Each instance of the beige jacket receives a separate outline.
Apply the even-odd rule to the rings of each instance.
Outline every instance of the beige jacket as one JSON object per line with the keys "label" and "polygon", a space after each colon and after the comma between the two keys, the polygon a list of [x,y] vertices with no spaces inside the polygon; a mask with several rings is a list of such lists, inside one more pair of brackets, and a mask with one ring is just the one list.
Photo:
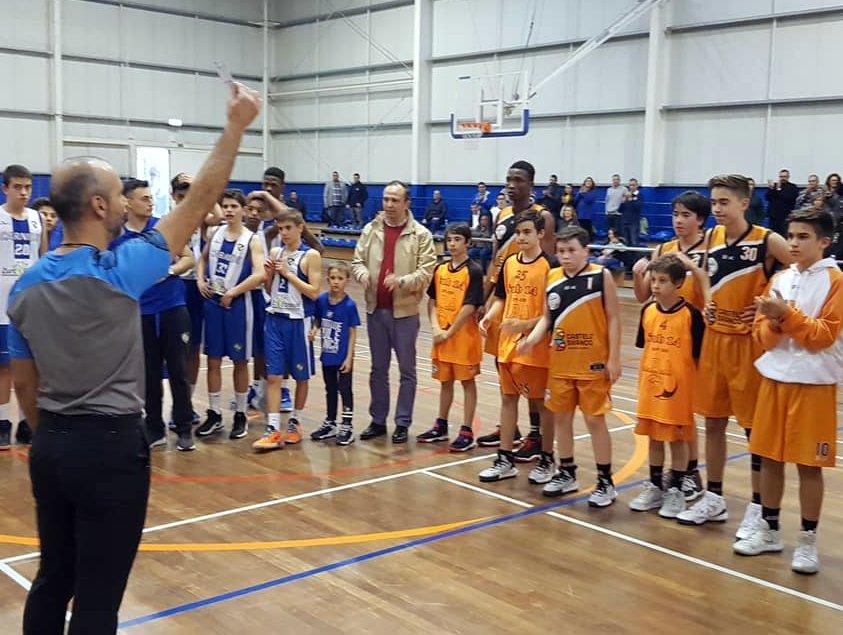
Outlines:
{"label": "beige jacket", "polygon": [[[394,274],[400,279],[400,285],[393,290],[393,314],[396,319],[419,314],[419,305],[430,283],[436,263],[436,258],[433,240],[429,230],[414,220],[412,214],[408,211],[408,222],[398,239],[395,249]],[[379,213],[363,230],[357,244],[351,266],[353,277],[359,282],[368,272],[370,283],[366,292],[367,314],[375,312],[377,299],[377,283],[379,279],[384,247],[384,227],[383,214]]]}

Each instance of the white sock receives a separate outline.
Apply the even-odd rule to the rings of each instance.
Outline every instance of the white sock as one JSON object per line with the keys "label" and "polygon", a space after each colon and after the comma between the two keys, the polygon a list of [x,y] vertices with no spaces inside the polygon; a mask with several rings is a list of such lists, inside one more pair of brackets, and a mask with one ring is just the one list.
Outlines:
{"label": "white sock", "polygon": [[190,396],[193,397],[196,385],[195,383],[188,383],[189,387]]}
{"label": "white sock", "polygon": [[10,403],[8,402],[0,405],[0,420],[10,420]]}
{"label": "white sock", "polygon": [[290,418],[296,419],[298,422],[299,416],[299,411],[295,409],[293,409]]}
{"label": "white sock", "polygon": [[263,378],[256,381],[256,392],[257,396],[261,398],[265,396],[266,392],[266,380],[267,379]]}
{"label": "white sock", "polygon": [[241,413],[245,413],[247,406],[247,399],[248,393],[246,392],[241,393],[235,392],[236,411]]}
{"label": "white sock", "polygon": [[280,426],[280,420],[281,416],[280,413],[267,413],[267,427],[272,430],[275,431],[279,430]]}
{"label": "white sock", "polygon": [[209,405],[209,409],[213,411],[218,414],[221,414],[221,393],[217,392],[213,393],[209,392],[208,395]]}
{"label": "white sock", "polygon": [[281,385],[282,389],[288,389],[289,391],[290,385],[290,380],[287,378],[283,378],[281,382]]}

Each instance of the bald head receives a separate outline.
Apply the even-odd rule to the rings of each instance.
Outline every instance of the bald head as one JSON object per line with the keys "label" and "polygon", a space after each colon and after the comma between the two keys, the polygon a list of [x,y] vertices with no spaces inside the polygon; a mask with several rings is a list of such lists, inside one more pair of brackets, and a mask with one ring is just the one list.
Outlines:
{"label": "bald head", "polygon": [[95,198],[101,199],[100,204],[114,203],[120,197],[122,190],[120,179],[114,169],[105,161],[91,157],[80,157],[66,160],[54,171],[51,181],[50,197],[58,215],[63,223],[71,224],[79,222],[86,213],[95,207]]}

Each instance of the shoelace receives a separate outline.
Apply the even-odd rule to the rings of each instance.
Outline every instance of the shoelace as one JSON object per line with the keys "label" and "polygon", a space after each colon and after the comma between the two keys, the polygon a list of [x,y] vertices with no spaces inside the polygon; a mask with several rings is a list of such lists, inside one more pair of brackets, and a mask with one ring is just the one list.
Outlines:
{"label": "shoelace", "polygon": [[343,434],[350,433],[352,426],[349,424],[341,423],[340,425],[339,423],[339,428],[340,434]]}
{"label": "shoelace", "polygon": [[293,420],[289,420],[287,424],[287,431],[290,432],[296,432],[297,430],[297,424],[298,423]]}

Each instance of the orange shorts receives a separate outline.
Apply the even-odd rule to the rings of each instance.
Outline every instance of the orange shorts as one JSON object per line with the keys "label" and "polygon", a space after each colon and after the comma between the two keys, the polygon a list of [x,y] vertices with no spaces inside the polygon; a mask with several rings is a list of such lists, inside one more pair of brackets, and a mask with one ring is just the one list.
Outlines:
{"label": "orange shorts", "polygon": [[743,428],[752,428],[758,389],[761,377],[754,364],[761,351],[753,342],[751,336],[737,335],[726,335],[707,329],[704,336],[698,367],[694,401],[694,411],[701,415],[711,418],[726,418],[733,414]]}
{"label": "orange shorts", "polygon": [[525,365],[513,362],[508,363],[498,363],[498,369],[501,392],[505,395],[519,395],[529,399],[544,399],[548,376],[548,368]]}
{"label": "orange shorts", "polygon": [[443,382],[452,381],[466,381],[474,379],[480,372],[480,368],[479,364],[467,365],[448,362],[434,359],[432,362],[432,375],[433,379]]}
{"label": "orange shorts", "polygon": [[566,378],[550,376],[548,380],[548,394],[545,405],[551,412],[558,413],[574,412],[578,406],[585,415],[594,416],[603,415],[609,412],[612,406],[610,393],[611,383],[607,378],[583,379]]}
{"label": "orange shorts", "polygon": [[634,431],[637,435],[647,436],[652,440],[666,442],[671,442],[682,441],[689,442],[693,440],[696,432],[694,426],[667,424],[662,423],[649,419],[639,419]]}
{"label": "orange shorts", "polygon": [[835,467],[837,422],[836,405],[837,385],[813,385],[786,383],[762,378],[758,396],[758,400],[749,447],[751,452],[777,461],[819,467]]}

